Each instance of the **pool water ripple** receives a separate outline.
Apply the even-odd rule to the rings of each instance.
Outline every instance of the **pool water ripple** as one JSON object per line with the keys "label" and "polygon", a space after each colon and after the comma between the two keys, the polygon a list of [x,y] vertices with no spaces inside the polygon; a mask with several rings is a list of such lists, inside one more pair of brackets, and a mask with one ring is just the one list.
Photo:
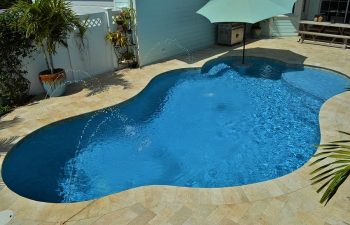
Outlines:
{"label": "pool water ripple", "polygon": [[331,71],[301,66],[292,66],[276,61],[249,57],[248,62],[251,66],[242,71],[235,63],[236,58],[214,60],[200,69],[186,69],[171,71],[152,80],[150,84],[135,98],[97,113],[84,115],[56,123],[45,127],[23,139],[7,156],[4,162],[2,171],[4,180],[10,189],[27,198],[48,202],[75,202],[93,199],[136,187],[147,185],[168,185],[203,188],[214,188],[235,186],[265,181],[288,174],[304,165],[312,156],[320,139],[318,115],[321,106],[329,98],[344,91],[350,85],[350,81],[341,75]]}

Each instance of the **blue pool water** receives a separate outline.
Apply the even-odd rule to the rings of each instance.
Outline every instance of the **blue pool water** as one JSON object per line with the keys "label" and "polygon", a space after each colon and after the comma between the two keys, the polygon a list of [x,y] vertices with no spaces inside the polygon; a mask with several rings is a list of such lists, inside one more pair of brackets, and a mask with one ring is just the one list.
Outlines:
{"label": "blue pool water", "polygon": [[307,162],[316,150],[314,145],[319,143],[320,137],[318,116],[321,105],[329,98],[344,91],[350,85],[350,81],[342,75],[330,71],[300,66],[290,66],[276,61],[249,57],[248,62],[252,66],[244,71],[234,67],[236,58],[228,58],[210,62],[201,69],[188,69],[171,71],[156,78],[135,98],[116,106],[49,125],[35,132],[24,139],[8,154],[3,164],[2,175],[7,186],[18,194],[31,199],[48,202],[73,202],[93,199],[132,188],[147,185],[169,185],[191,187],[226,187],[260,182],[282,176],[296,170]]}

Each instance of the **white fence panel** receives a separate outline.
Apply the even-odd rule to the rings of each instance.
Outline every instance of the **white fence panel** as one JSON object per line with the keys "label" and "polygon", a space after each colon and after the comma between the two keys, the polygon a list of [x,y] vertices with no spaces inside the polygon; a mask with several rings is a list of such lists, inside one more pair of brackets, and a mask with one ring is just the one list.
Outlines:
{"label": "white fence panel", "polygon": [[104,38],[108,32],[108,25],[107,20],[106,13],[98,13],[93,15],[90,14],[86,19],[88,27],[88,30],[86,34],[86,48],[88,52],[88,58],[89,68],[87,68],[90,74],[98,74],[103,73],[107,71],[113,70],[114,66],[113,61],[113,52],[111,44]]}
{"label": "white fence panel", "polygon": [[[68,40],[69,50],[64,47],[59,47],[53,58],[54,64],[56,68],[61,68],[66,69],[68,81],[71,81],[79,79],[85,79],[89,77],[111,71],[116,70],[116,61],[114,52],[111,43],[105,39],[105,37],[110,28],[108,26],[108,20],[111,20],[111,17],[116,15],[119,12],[115,12],[108,10],[105,12],[97,13],[81,16],[80,16],[82,20],[87,22],[88,29],[84,37],[83,45],[79,38],[73,33]],[[47,69],[43,54],[42,54],[40,50],[34,54],[32,59],[24,59],[25,68],[28,72],[26,77],[31,83],[30,94],[38,94],[44,92],[38,77],[38,73],[43,70]]]}

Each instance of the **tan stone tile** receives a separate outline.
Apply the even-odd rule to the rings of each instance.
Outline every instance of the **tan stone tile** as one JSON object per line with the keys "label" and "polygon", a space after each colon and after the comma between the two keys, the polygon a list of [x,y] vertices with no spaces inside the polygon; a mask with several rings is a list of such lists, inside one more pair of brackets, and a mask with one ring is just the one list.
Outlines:
{"label": "tan stone tile", "polygon": [[145,210],[144,212],[128,223],[128,225],[145,225],[156,216],[156,214],[149,210]]}
{"label": "tan stone tile", "polygon": [[198,204],[196,205],[188,206],[189,208],[190,206],[193,211],[192,218],[200,220],[206,220],[206,219],[213,211],[217,209],[218,206],[214,205],[198,205]]}
{"label": "tan stone tile", "polygon": [[223,219],[217,224],[222,225],[237,225],[239,224],[235,222],[226,218]]}
{"label": "tan stone tile", "polygon": [[172,216],[171,216],[167,222],[172,225],[182,225],[192,214],[192,210],[189,208],[185,206],[179,210]]}
{"label": "tan stone tile", "polygon": [[232,205],[226,205],[228,208],[229,209],[228,212],[225,217],[233,221],[238,223],[240,220],[247,212],[251,207],[252,205],[252,203],[245,202],[245,203],[236,204]]}
{"label": "tan stone tile", "polygon": [[200,198],[200,196],[197,191],[196,189],[188,188],[178,188],[176,192],[176,201],[179,201],[185,203],[198,203]]}
{"label": "tan stone tile", "polygon": [[231,212],[230,208],[225,205],[219,205],[216,209],[212,211],[208,217],[207,216],[206,221],[210,224],[217,224],[223,219]]}
{"label": "tan stone tile", "polygon": [[96,222],[99,218],[100,217],[95,217],[93,218],[87,218],[79,220],[74,220],[70,221],[70,220],[65,222],[64,225],[91,225],[96,224]]}
{"label": "tan stone tile", "polygon": [[107,214],[102,216],[97,220],[93,223],[96,224],[102,224],[106,225],[111,224],[111,225],[118,224],[122,225],[127,224],[140,215],[138,215],[132,211],[126,208],[127,209],[122,209],[115,211],[113,211]]}
{"label": "tan stone tile", "polygon": [[228,204],[235,204],[249,201],[249,200],[244,192],[242,188],[238,187],[234,187],[236,188],[225,188],[221,189],[221,191],[223,198],[223,203]]}
{"label": "tan stone tile", "polygon": [[160,210],[159,207],[156,212],[157,216],[150,220],[149,223],[151,225],[166,224],[170,217],[175,213],[172,209],[168,208],[167,208],[163,206]]}

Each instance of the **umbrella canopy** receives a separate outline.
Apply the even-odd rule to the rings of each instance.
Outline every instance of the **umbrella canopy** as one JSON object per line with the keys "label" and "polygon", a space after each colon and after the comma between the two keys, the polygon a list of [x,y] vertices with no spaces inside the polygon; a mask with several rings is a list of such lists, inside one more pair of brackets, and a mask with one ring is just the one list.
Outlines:
{"label": "umbrella canopy", "polygon": [[[283,14],[290,13],[296,0],[210,0],[207,4],[200,9],[197,13],[202,15],[209,19],[211,23],[234,22],[239,22],[244,23],[244,29],[246,27],[246,23],[255,23],[265,19],[270,18],[277,15]],[[245,29],[244,30],[243,60],[244,65],[245,39]]]}
{"label": "umbrella canopy", "polygon": [[200,9],[197,13],[202,15],[209,19],[211,23],[230,22],[255,23],[265,19],[267,19],[277,15],[283,14],[290,13],[296,0],[210,0],[207,4]]}

